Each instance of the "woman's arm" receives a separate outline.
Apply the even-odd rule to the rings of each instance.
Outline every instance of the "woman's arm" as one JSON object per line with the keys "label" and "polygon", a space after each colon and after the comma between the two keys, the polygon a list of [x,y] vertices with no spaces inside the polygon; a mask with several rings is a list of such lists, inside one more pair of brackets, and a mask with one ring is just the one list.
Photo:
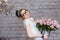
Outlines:
{"label": "woman's arm", "polygon": [[43,35],[39,34],[34,34],[32,33],[30,28],[28,24],[26,27],[27,33],[29,37],[41,37]]}

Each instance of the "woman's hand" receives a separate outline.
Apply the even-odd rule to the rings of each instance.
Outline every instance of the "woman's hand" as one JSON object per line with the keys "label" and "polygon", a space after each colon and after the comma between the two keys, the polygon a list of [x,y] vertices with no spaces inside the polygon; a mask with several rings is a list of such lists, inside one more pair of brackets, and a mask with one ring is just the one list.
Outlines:
{"label": "woman's hand", "polygon": [[48,39],[48,35],[44,35],[44,39]]}

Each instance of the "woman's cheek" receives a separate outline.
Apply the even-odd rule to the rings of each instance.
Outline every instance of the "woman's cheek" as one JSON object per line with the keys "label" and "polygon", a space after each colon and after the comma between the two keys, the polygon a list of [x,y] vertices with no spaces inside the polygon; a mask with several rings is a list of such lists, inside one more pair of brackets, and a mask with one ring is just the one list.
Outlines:
{"label": "woman's cheek", "polygon": [[28,17],[28,15],[25,15],[25,17]]}
{"label": "woman's cheek", "polygon": [[27,15],[30,16],[30,14]]}

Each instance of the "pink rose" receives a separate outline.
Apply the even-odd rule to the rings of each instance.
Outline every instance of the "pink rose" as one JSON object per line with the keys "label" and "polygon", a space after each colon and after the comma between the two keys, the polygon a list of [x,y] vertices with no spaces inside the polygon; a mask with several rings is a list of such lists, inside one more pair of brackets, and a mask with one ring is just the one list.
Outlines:
{"label": "pink rose", "polygon": [[50,26],[53,30],[54,26],[53,25]]}
{"label": "pink rose", "polygon": [[43,24],[41,19],[40,21],[39,19],[39,23],[42,25]]}

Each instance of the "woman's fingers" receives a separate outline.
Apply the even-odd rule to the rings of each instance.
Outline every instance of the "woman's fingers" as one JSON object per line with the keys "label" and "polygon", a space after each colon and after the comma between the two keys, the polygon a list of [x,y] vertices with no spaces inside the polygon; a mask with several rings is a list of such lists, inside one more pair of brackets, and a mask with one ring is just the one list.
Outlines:
{"label": "woman's fingers", "polygon": [[46,35],[44,35],[44,39],[48,39],[48,36]]}

